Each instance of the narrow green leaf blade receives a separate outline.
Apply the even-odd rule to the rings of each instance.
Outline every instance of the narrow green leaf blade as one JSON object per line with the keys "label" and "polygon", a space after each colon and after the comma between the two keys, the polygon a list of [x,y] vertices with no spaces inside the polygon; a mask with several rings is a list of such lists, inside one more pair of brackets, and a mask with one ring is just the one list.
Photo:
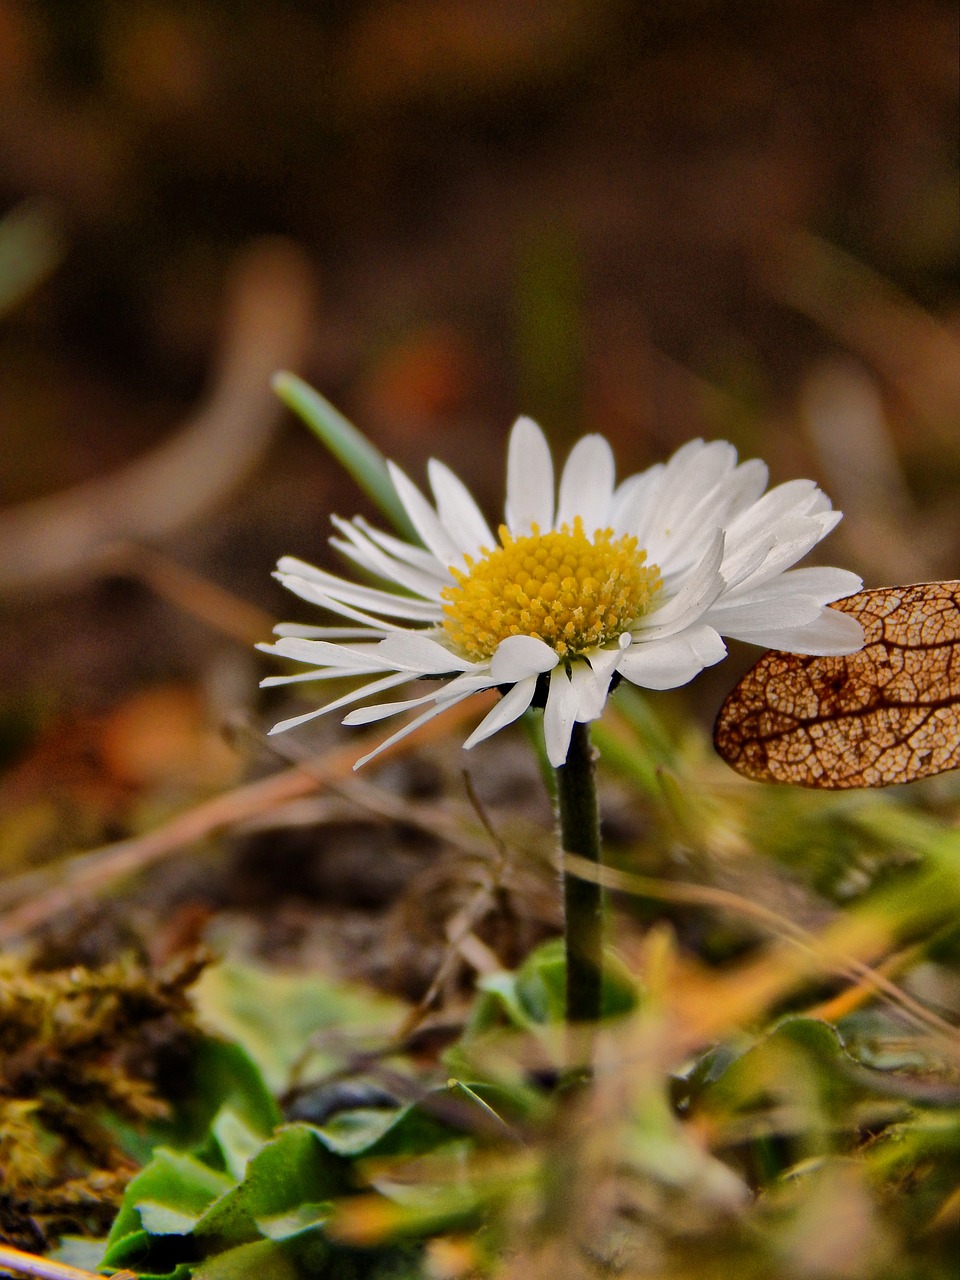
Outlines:
{"label": "narrow green leaf blade", "polygon": [[390,479],[385,458],[368,439],[318,392],[294,374],[284,371],[275,375],[272,385],[274,390],[284,404],[299,416],[357,482],[360,487],[389,519],[397,530],[417,544],[420,540],[402,505]]}

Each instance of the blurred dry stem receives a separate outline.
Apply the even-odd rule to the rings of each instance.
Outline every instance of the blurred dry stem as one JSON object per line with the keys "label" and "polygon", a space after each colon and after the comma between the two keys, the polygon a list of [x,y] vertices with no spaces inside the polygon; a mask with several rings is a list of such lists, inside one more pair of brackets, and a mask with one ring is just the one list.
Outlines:
{"label": "blurred dry stem", "polygon": [[270,378],[278,367],[297,367],[302,361],[316,309],[312,267],[306,255],[289,241],[265,240],[250,246],[235,265],[226,298],[222,347],[205,405],[155,450],[113,474],[0,513],[0,593],[32,592],[62,584],[65,579],[104,569],[116,543],[162,538],[205,515],[246,479],[273,439],[284,414],[270,387]]}
{"label": "blurred dry stem", "polygon": [[[828,362],[810,372],[800,397],[800,413],[830,485],[831,497],[844,512],[844,539],[868,577],[879,580],[906,582],[924,581],[936,575],[938,542],[931,524],[917,508],[910,493],[893,441],[885,408],[876,383],[864,369],[847,360]],[[909,539],[902,536],[905,529],[912,531]]]}
{"label": "blurred dry stem", "polygon": [[212,629],[246,646],[254,645],[272,632],[275,620],[266,612],[153,548],[132,543],[116,545],[104,558],[103,568],[113,572],[126,574],[141,581],[159,596]]}
{"label": "blurred dry stem", "polygon": [[[730,1026],[749,1021],[823,971],[837,975],[864,986],[890,1003],[917,1027],[943,1035],[960,1055],[960,1031],[890,980],[882,970],[864,961],[882,952],[892,939],[885,928],[869,919],[858,924],[841,916],[818,935],[801,927],[778,912],[738,894],[717,887],[641,876],[607,867],[598,868],[585,860],[565,853],[564,864],[574,874],[591,879],[609,889],[651,899],[725,911],[749,918],[795,949],[793,953],[783,948],[765,951],[760,958],[742,967],[728,979],[711,978],[708,997],[702,1002],[689,987],[695,1008],[686,1011],[693,1036],[691,1048],[723,1034]],[[697,1025],[704,1012],[708,1020],[706,1026]],[[710,1025],[713,1014],[719,1017],[718,1025]],[[845,950],[847,940],[855,945]]]}
{"label": "blurred dry stem", "polygon": [[833,244],[809,232],[797,232],[777,262],[768,264],[769,278],[778,296],[810,317],[896,389],[929,436],[952,451],[956,446],[956,425],[960,412],[960,336],[862,261]]}
{"label": "blurred dry stem", "polygon": [[[90,1272],[50,1259],[27,1253],[5,1245],[0,1245],[0,1264],[19,1275],[35,1277],[39,1280],[102,1280],[102,1274]],[[112,1280],[135,1280],[133,1272],[112,1272]]]}
{"label": "blurred dry stem", "polygon": [[[86,895],[101,892],[118,879],[133,875],[218,831],[228,829],[292,799],[313,792],[331,780],[349,776],[358,757],[378,740],[369,736],[336,748],[314,761],[246,785],[202,803],[155,830],[76,857],[48,871],[27,873],[0,884],[0,901],[19,904],[0,916],[0,945],[7,945],[61,912],[66,912]],[[478,697],[470,707],[457,707],[397,744],[388,754],[401,755],[418,743],[430,742],[447,733],[452,723],[482,712],[491,699]]]}

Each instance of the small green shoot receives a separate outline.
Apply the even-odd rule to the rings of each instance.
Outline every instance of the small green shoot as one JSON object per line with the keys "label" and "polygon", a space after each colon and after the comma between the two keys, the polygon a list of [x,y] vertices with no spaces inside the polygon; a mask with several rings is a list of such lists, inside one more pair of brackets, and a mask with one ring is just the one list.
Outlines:
{"label": "small green shoot", "polygon": [[392,483],[385,458],[368,439],[318,392],[291,372],[279,372],[273,378],[272,387],[283,403],[300,417],[355,480],[364,492],[389,519],[398,532],[414,542],[419,542],[419,537],[406,514]]}

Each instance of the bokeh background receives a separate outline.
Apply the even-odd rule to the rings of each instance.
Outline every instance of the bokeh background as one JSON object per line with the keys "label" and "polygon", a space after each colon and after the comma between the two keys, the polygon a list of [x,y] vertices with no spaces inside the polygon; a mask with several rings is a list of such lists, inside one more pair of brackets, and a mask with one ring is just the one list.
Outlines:
{"label": "bokeh background", "polygon": [[[773,482],[814,475],[846,515],[819,555],[881,586],[960,575],[960,17],[950,0],[0,0],[0,1021],[0,1239],[41,1251],[65,1232],[105,1232],[137,1162],[96,1119],[104,1105],[131,1119],[204,1099],[183,1069],[194,1018],[248,1047],[273,1090],[311,1085],[285,1114],[319,1120],[325,1079],[351,1087],[381,1061],[400,1100],[451,1077],[441,1051],[474,1015],[478,978],[518,966],[561,927],[550,800],[519,726],[464,756],[464,719],[354,775],[356,740],[328,718],[269,739],[269,725],[302,709],[310,687],[257,690],[279,664],[255,652],[276,619],[314,620],[269,575],[281,553],[339,567],[327,545],[330,513],[375,515],[337,465],[269,389],[275,369],[295,369],[418,480],[431,454],[453,465],[495,520],[503,501],[505,436],[518,413],[537,416],[561,455],[583,431],[605,432],[626,475],[702,434],[768,460]],[[525,1039],[503,1078],[524,1078],[520,1158],[541,1161],[547,1180],[518,1163],[519,1205],[493,1234],[435,1240],[431,1276],[477,1275],[472,1262],[516,1231],[502,1274],[556,1277],[581,1250],[589,1274],[770,1275],[842,1280],[956,1275],[958,772],[882,792],[814,793],[741,780],[713,754],[708,729],[724,695],[757,654],[735,646],[730,659],[685,688],[645,700],[621,689],[600,726],[602,827],[610,867],[642,878],[611,898],[611,937],[647,994],[592,1089],[588,1143],[572,1090],[571,1129],[530,1105],[535,1079]],[[186,1237],[165,1236],[161,1257],[197,1256]],[[558,1191],[557,1170],[577,1172],[569,1207]],[[691,1046],[720,1043],[692,1067]]]}
{"label": "bokeh background", "polygon": [[[350,482],[268,391],[272,368],[294,367],[417,477],[431,453],[452,463],[494,516],[502,500],[504,437],[518,412],[536,415],[561,449],[585,429],[608,434],[623,472],[646,466],[694,435],[725,436],[770,462],[774,480],[814,474],[848,514],[823,555],[861,570],[869,585],[957,575],[960,460],[960,219],[958,215],[958,13],[946,0],[628,3],[624,0],[266,0],[253,6],[233,0],[0,0],[0,285],[0,627],[0,748],[21,786],[109,764],[124,786],[151,778],[150,733],[180,764],[195,715],[214,726],[240,711],[267,724],[278,709],[256,701],[262,665],[250,649],[275,616],[301,616],[268,575],[282,552],[328,563],[328,513],[364,509]],[[728,667],[684,696],[708,720],[731,681]]]}

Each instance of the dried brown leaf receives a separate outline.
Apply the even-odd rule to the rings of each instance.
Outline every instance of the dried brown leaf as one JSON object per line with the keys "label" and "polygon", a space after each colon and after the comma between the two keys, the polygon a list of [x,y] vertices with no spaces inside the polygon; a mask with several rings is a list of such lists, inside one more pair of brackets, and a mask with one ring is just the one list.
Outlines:
{"label": "dried brown leaf", "polygon": [[865,646],[860,652],[844,657],[814,657],[769,651],[745,676],[725,700],[715,725],[714,740],[719,754],[737,771],[755,780],[778,781],[822,789],[878,787],[915,780],[960,767],[960,581],[947,581],[863,591],[831,606],[859,618],[865,632]]}

